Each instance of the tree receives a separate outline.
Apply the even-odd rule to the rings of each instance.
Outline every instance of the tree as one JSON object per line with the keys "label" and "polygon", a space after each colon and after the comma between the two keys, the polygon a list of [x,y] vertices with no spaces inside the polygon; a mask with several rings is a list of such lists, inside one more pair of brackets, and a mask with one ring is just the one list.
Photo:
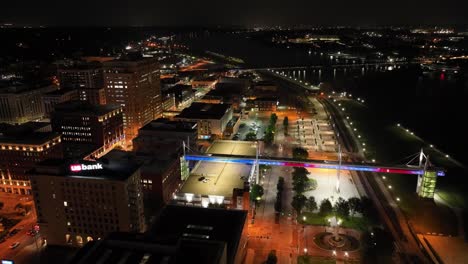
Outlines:
{"label": "tree", "polygon": [[303,208],[304,207],[307,200],[307,199],[304,195],[300,194],[296,194],[293,198],[291,205],[296,211],[298,216],[300,214]]}
{"label": "tree", "polygon": [[294,159],[298,159],[302,160],[303,159],[307,159],[308,157],[308,151],[306,149],[298,147],[297,147],[293,149],[293,153],[292,154]]}
{"label": "tree", "polygon": [[289,121],[287,116],[286,115],[283,121],[284,133],[286,136],[288,133],[288,131]]}
{"label": "tree", "polygon": [[277,122],[278,117],[277,116],[275,113],[272,113],[270,117],[270,125],[271,127],[275,127],[275,126]]}
{"label": "tree", "polygon": [[277,251],[273,250],[268,254],[268,257],[265,263],[266,264],[275,264],[277,263],[277,259],[276,252]]}
{"label": "tree", "polygon": [[365,217],[373,221],[377,221],[378,219],[378,213],[373,204],[372,200],[365,196],[361,198],[361,212],[363,215]]}
{"label": "tree", "polygon": [[309,178],[308,189],[309,190],[315,190],[317,187],[317,180],[313,179],[314,178]]}
{"label": "tree", "polygon": [[312,212],[317,209],[317,202],[316,202],[314,197],[312,196],[311,196],[307,199],[305,207],[306,205],[306,207],[309,212]]}
{"label": "tree", "polygon": [[250,198],[252,201],[256,201],[260,199],[263,195],[264,194],[264,190],[263,187],[257,184],[255,184],[251,187],[250,192]]}
{"label": "tree", "polygon": [[283,121],[283,125],[285,129],[287,129],[289,125],[289,121],[287,116],[286,115]]}
{"label": "tree", "polygon": [[304,168],[300,167],[295,167],[293,173],[293,189],[296,193],[301,194],[308,188],[309,184],[309,178],[306,176],[310,173]]}
{"label": "tree", "polygon": [[333,207],[329,199],[323,199],[320,204],[319,211],[321,215],[327,215],[333,212]]}
{"label": "tree", "polygon": [[362,209],[361,200],[357,197],[352,197],[348,199],[348,203],[350,211],[351,216],[354,216],[355,213],[362,213]]}
{"label": "tree", "polygon": [[281,212],[282,210],[282,204],[281,197],[277,197],[276,202],[275,200],[274,208],[276,212]]}
{"label": "tree", "polygon": [[257,136],[255,132],[250,132],[246,134],[245,139],[247,141],[255,141],[257,140]]}
{"label": "tree", "polygon": [[277,185],[277,190],[279,193],[283,191],[284,185],[284,179],[283,177],[279,177]]}
{"label": "tree", "polygon": [[348,202],[341,197],[337,200],[337,201],[335,205],[335,209],[337,214],[340,216],[345,218],[349,217],[349,206]]}

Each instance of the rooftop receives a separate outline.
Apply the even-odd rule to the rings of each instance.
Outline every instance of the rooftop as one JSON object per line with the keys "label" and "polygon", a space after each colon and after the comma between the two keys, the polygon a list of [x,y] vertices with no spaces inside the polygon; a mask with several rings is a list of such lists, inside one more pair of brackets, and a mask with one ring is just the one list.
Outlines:
{"label": "rooftop", "polygon": [[239,210],[230,210],[180,206],[171,205],[166,207],[162,212],[152,228],[149,232],[150,235],[156,237],[163,237],[172,242],[176,243],[178,239],[185,237],[190,237],[191,233],[198,236],[203,235],[205,240],[212,241],[221,241],[227,243],[227,251],[228,263],[232,263],[239,245],[238,244],[242,234],[247,216],[247,212]]}
{"label": "rooftop", "polygon": [[255,142],[247,141],[222,140],[215,140],[205,153],[209,154],[228,155],[241,156],[245,156],[256,157],[256,146]]}
{"label": "rooftop", "polygon": [[197,130],[197,124],[196,122],[184,121],[174,121],[164,118],[159,118],[157,119],[152,121],[146,125],[141,128],[140,129],[140,130],[149,131],[164,131],[185,132],[196,132]]}
{"label": "rooftop", "polygon": [[7,144],[20,144],[41,145],[47,142],[60,136],[59,134],[51,131],[50,124],[45,122],[30,122],[20,125],[0,124],[0,143]]}
{"label": "rooftop", "polygon": [[[27,173],[30,174],[34,177],[40,177],[41,175],[63,177],[80,178],[113,180],[120,181],[125,180],[136,172],[142,165],[131,157],[124,159],[110,159],[111,155],[107,154],[96,161],[88,161],[82,160],[76,161],[61,159],[50,159],[37,163],[35,168]],[[72,168],[71,165],[76,165],[76,168]]]}
{"label": "rooftop", "polygon": [[105,239],[88,243],[75,255],[70,264],[98,263],[119,263],[136,264],[143,263],[152,264],[161,263],[174,264],[197,263],[212,264],[221,262],[225,248],[227,253],[227,263],[233,263],[242,234],[247,216],[247,212],[238,210],[228,210],[168,205],[164,208],[150,231],[144,234],[118,233],[110,233]]}
{"label": "rooftop", "polygon": [[99,116],[107,114],[111,112],[120,108],[120,106],[116,105],[109,104],[103,105],[98,105],[90,104],[89,102],[76,100],[77,101],[71,101],[62,103],[55,105],[55,109],[54,113],[61,113],[87,115],[95,115]]}
{"label": "rooftop", "polygon": [[[252,166],[238,163],[210,162],[199,162],[195,169],[193,169],[190,175],[181,189],[179,193],[191,193],[197,195],[214,195],[226,197],[233,197],[233,189],[244,189],[244,182],[248,179]],[[204,176],[205,181],[201,180]]]}
{"label": "rooftop", "polygon": [[196,102],[192,103],[190,107],[184,109],[176,118],[197,119],[221,119],[232,106],[229,104],[216,104],[200,103]]}

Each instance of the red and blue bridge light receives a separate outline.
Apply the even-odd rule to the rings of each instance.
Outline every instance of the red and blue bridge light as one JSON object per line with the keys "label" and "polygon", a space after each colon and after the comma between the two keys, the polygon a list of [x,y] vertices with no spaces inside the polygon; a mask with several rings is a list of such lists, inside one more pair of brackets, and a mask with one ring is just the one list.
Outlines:
{"label": "red and blue bridge light", "polygon": [[[279,166],[312,168],[337,170],[337,169],[353,171],[359,171],[380,173],[401,174],[421,175],[425,172],[421,168],[391,167],[385,167],[374,165],[361,165],[345,163],[341,165],[317,161],[290,161],[267,159],[258,158],[259,165]],[[255,165],[255,158],[244,158],[220,156],[186,155],[185,158],[188,161],[202,161],[211,162],[234,163],[250,165]],[[436,170],[438,176],[445,176],[445,172],[442,170]]]}

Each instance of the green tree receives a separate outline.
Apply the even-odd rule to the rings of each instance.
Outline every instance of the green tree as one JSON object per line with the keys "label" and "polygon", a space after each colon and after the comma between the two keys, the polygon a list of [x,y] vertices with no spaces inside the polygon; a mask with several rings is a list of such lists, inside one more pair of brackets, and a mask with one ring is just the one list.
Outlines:
{"label": "green tree", "polygon": [[255,141],[257,140],[257,136],[255,132],[250,132],[246,134],[245,139],[247,141]]}
{"label": "green tree", "polygon": [[316,189],[318,184],[317,185],[317,180],[313,179],[314,178],[309,178],[308,190],[314,190]]}
{"label": "green tree", "polygon": [[308,211],[311,212],[312,212],[317,209],[317,201],[316,203],[315,197],[311,196],[307,199],[306,204],[307,205],[305,205]]}
{"label": "green tree", "polygon": [[282,192],[284,188],[284,179],[283,177],[279,177],[277,185],[277,190],[278,192]]}
{"label": "green tree", "polygon": [[299,215],[304,207],[307,200],[307,199],[304,195],[300,194],[296,194],[293,198],[291,205],[296,211],[297,213],[297,215]]}
{"label": "green tree", "polygon": [[378,213],[373,204],[372,200],[365,196],[364,195],[361,199],[361,213],[362,213],[364,217],[368,218],[369,220],[377,222],[378,220]]}
{"label": "green tree", "polygon": [[285,128],[286,129],[287,129],[289,125],[289,121],[287,116],[286,115],[283,121],[283,125]]}
{"label": "green tree", "polygon": [[286,136],[288,133],[288,131],[289,121],[287,116],[285,116],[283,121],[284,133]]}
{"label": "green tree", "polygon": [[250,199],[253,201],[257,201],[263,196],[264,192],[264,191],[263,187],[257,184],[255,184],[251,187],[250,192]]}
{"label": "green tree", "polygon": [[277,122],[278,117],[277,116],[275,113],[272,113],[270,117],[270,126],[275,127],[275,126]]}
{"label": "green tree", "polygon": [[293,149],[293,153],[292,154],[294,159],[298,159],[302,160],[303,159],[307,159],[308,157],[308,151],[306,149],[298,147],[297,147]]}
{"label": "green tree", "polygon": [[268,257],[265,263],[266,264],[275,264],[277,263],[277,259],[276,252],[277,251],[273,250],[268,254]]}
{"label": "green tree", "polygon": [[300,167],[295,167],[293,173],[293,189],[296,193],[301,194],[308,188],[309,184],[309,178],[306,176],[310,173],[304,168]]}
{"label": "green tree", "polygon": [[333,211],[333,207],[329,199],[325,199],[321,201],[319,209],[320,214],[325,216],[326,215],[331,214]]}
{"label": "green tree", "polygon": [[337,201],[335,205],[335,209],[337,214],[342,217],[346,218],[349,217],[349,205],[347,201],[341,197],[337,200]]}
{"label": "green tree", "polygon": [[266,144],[271,144],[274,140],[274,132],[272,128],[268,126],[263,139]]}
{"label": "green tree", "polygon": [[274,208],[276,212],[281,212],[282,210],[282,205],[281,196],[277,196],[277,198],[274,205]]}
{"label": "green tree", "polygon": [[352,197],[348,199],[349,208],[351,216],[354,216],[355,213],[362,213],[362,209],[361,200],[357,197]]}

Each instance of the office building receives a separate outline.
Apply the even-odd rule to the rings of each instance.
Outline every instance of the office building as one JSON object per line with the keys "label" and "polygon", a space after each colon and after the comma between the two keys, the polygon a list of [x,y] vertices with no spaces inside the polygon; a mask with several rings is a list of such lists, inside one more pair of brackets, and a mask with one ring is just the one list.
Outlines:
{"label": "office building", "polygon": [[105,158],[95,161],[88,161],[68,162],[64,160],[56,159],[46,160],[37,164],[34,169],[29,172],[31,180],[32,192],[37,214],[37,221],[41,231],[42,239],[46,240],[48,245],[73,246],[82,246],[87,242],[103,238],[108,234],[116,231],[137,233],[145,231],[143,200],[141,193],[140,165],[130,160],[125,161],[121,160],[116,161]]}
{"label": "office building", "polygon": [[123,127],[123,115],[121,107],[117,105],[93,105],[87,102],[79,101],[66,102],[55,106],[55,110],[51,115],[51,121],[53,130],[61,134],[64,147],[64,153],[66,157],[73,158],[83,158],[88,156],[92,158],[98,158],[106,153],[116,146],[123,145],[125,137]]}
{"label": "office building", "polygon": [[179,206],[166,206],[150,231],[144,234],[113,233],[101,241],[94,241],[75,255],[70,264],[98,263],[98,261],[104,263],[125,263],[129,264],[152,263],[182,264],[189,263],[218,264],[242,264],[246,255],[247,231],[247,212],[239,210],[226,210]]}
{"label": "office building", "polygon": [[201,103],[195,102],[189,107],[184,109],[179,115],[175,117],[175,120],[184,121],[188,121],[197,122],[198,134],[198,139],[209,139],[213,137],[222,138],[226,127],[229,122],[233,116],[233,110],[230,104],[213,104]]}
{"label": "office building", "polygon": [[50,124],[46,123],[31,122],[16,126],[2,124],[1,128],[0,141],[0,172],[1,176],[0,185],[0,191],[17,194],[30,194],[31,190],[29,179],[26,172],[34,167],[36,163],[46,159],[62,157],[62,148],[60,135],[51,131]]}
{"label": "office building", "polygon": [[51,112],[55,111],[54,110],[55,105],[66,102],[76,100],[78,100],[78,91],[74,89],[60,89],[50,92],[49,92],[43,95],[42,98],[44,105],[44,112],[46,117],[49,117]]}
{"label": "office building", "polygon": [[76,62],[66,65],[61,65],[58,70],[58,77],[60,85],[63,88],[73,89],[77,90],[79,100],[86,101],[92,104],[106,104],[105,95],[103,75],[102,64],[98,62]]}
{"label": "office building", "polygon": [[279,101],[277,97],[256,97],[258,98],[251,99],[246,101],[246,109],[250,111],[261,111],[259,112],[267,111],[271,111],[275,112],[276,111],[279,104]]}
{"label": "office building", "polygon": [[74,89],[79,88],[102,89],[104,84],[103,78],[102,65],[99,63],[74,62],[67,65],[60,65],[57,72],[58,77],[61,88],[72,88]]}
{"label": "office building", "polygon": [[181,160],[179,155],[173,153],[167,154],[163,152],[156,156],[139,153],[129,152],[114,149],[106,155],[106,158],[110,158],[114,160],[126,160],[131,159],[141,163],[141,181],[142,191],[144,196],[145,210],[146,215],[153,215],[158,210],[171,201],[175,193],[179,191],[182,183],[181,170]]}
{"label": "office building", "polygon": [[198,130],[197,129],[197,122],[189,121],[173,121],[162,118],[158,118],[160,119],[154,120],[140,129],[137,137],[133,141],[133,150],[137,153],[156,155],[171,153],[182,153],[182,148],[185,141],[185,145],[196,151],[196,143]]}
{"label": "office building", "polygon": [[54,91],[59,89],[57,86],[46,83],[40,83],[42,84],[11,86],[0,88],[0,123],[17,124],[21,124],[32,121],[37,121],[45,117],[43,98],[43,94]]}
{"label": "office building", "polygon": [[192,89],[192,86],[188,85],[187,85],[178,84],[174,86],[170,88],[169,88],[163,92],[164,95],[173,94],[175,98],[175,104],[176,108],[181,108],[190,105],[191,101],[192,103],[195,97],[195,94]]}
{"label": "office building", "polygon": [[116,60],[110,61],[104,63],[104,76],[106,96],[107,103],[118,104],[123,107],[124,115],[123,114],[126,139],[130,146],[132,139],[136,137],[138,133],[138,129],[162,115],[162,102],[160,86],[159,67],[157,60],[153,58],[144,58],[140,55],[132,54],[128,54]]}

